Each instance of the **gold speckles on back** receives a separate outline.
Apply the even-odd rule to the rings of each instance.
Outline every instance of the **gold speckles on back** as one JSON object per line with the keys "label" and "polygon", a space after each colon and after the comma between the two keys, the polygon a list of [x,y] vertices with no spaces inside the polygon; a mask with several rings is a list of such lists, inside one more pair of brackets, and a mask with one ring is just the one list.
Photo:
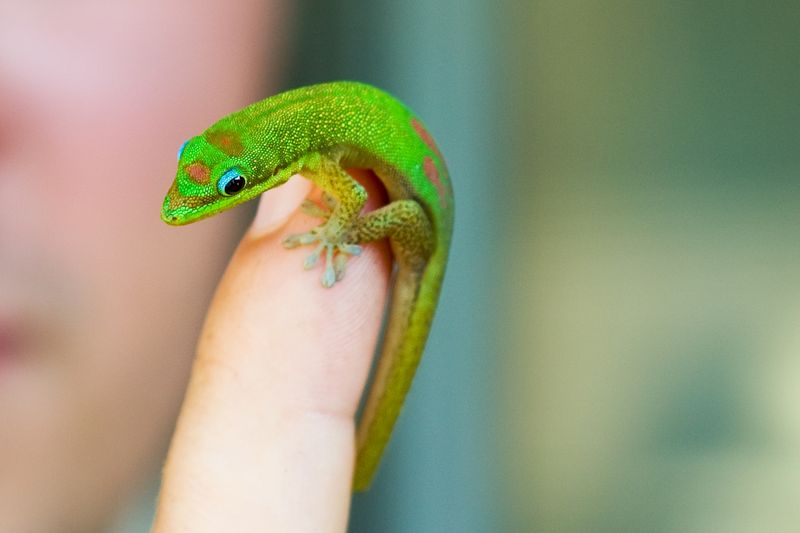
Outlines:
{"label": "gold speckles on back", "polygon": [[210,144],[220,149],[221,151],[230,156],[238,156],[242,154],[245,149],[240,136],[237,132],[225,130],[206,131],[205,136]]}

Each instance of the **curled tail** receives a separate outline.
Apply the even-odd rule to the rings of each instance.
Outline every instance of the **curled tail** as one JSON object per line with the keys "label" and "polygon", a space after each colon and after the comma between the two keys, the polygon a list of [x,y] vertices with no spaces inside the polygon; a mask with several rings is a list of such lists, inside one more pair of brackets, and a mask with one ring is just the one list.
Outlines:
{"label": "curled tail", "polygon": [[366,490],[370,485],[401,409],[422,355],[433,317],[444,272],[446,253],[439,250],[431,258],[422,272],[402,266],[398,269],[392,294],[388,325],[372,385],[359,424],[357,435],[357,455],[353,486],[354,491]]}

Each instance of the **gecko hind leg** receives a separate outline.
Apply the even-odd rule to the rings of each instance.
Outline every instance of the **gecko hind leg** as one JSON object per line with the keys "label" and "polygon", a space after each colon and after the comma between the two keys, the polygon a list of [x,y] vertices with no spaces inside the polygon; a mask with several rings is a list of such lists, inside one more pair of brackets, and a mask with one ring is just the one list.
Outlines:
{"label": "gecko hind leg", "polygon": [[428,216],[417,201],[409,199],[402,199],[393,201],[380,208],[365,214],[359,218],[355,226],[355,230],[358,242],[368,242],[388,237],[391,243],[395,259],[400,265],[418,270],[425,265],[432,252],[432,244],[434,240],[433,229]]}
{"label": "gecko hind leg", "polygon": [[[432,230],[429,220],[419,204],[412,200],[397,200],[376,210],[358,217],[352,225],[352,229],[347,233],[354,242],[363,243],[390,237],[397,261],[412,268],[417,269],[424,265],[431,252]],[[363,248],[358,244],[347,244],[333,241],[326,237],[327,224],[323,224],[307,232],[287,237],[282,244],[288,248],[317,243],[317,246],[304,262],[304,268],[313,269],[324,255],[325,267],[321,283],[327,288],[343,278],[349,257],[360,255]],[[331,219],[331,212],[312,202],[308,202],[309,206],[303,208],[304,212],[311,214],[321,214],[320,218]]]}

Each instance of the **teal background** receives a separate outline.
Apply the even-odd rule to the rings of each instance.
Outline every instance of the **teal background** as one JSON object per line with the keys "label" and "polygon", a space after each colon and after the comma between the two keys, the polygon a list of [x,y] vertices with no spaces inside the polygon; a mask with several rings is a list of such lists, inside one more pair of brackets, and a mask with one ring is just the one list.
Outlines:
{"label": "teal background", "polygon": [[497,131],[499,56],[499,15],[491,4],[482,1],[384,2],[347,1],[322,4],[307,2],[299,14],[298,41],[289,86],[333,79],[356,79],[373,83],[398,96],[422,116],[447,158],[458,201],[452,255],[438,316],[418,375],[375,485],[369,492],[354,496],[350,532],[458,531],[466,533],[498,530],[498,451],[493,433],[496,361],[489,332],[495,316],[485,311],[496,308],[491,281],[497,279],[498,266],[493,259],[499,251],[496,214],[502,201],[492,182],[501,175]]}

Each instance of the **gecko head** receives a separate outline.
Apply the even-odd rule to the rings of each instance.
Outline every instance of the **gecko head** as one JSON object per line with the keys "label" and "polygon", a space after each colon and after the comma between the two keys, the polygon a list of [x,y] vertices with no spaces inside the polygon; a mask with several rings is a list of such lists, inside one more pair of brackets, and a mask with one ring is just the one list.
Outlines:
{"label": "gecko head", "polygon": [[223,137],[208,132],[183,142],[178,152],[178,166],[175,178],[163,202],[161,216],[163,221],[172,225],[183,225],[205,218],[250,199],[261,193],[265,188],[253,175],[252,166],[246,157],[240,144],[232,142],[239,137]]}

